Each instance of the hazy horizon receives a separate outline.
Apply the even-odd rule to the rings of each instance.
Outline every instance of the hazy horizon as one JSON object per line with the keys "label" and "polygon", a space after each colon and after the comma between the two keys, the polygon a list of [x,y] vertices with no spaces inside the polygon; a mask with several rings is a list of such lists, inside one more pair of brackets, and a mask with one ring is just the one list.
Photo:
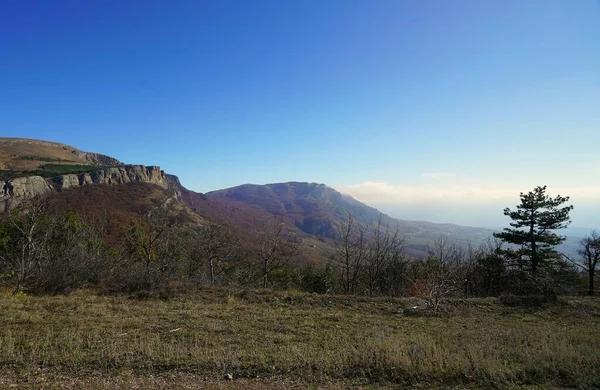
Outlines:
{"label": "hazy horizon", "polygon": [[[411,220],[423,220],[439,223],[452,223],[461,225],[494,228],[506,227],[510,221],[503,213],[504,208],[515,209],[520,202],[519,194],[529,192],[537,186],[545,185],[545,182],[523,184],[519,187],[510,184],[496,188],[492,185],[486,185],[480,182],[461,184],[460,180],[448,174],[446,178],[425,179],[411,186],[410,184],[395,186],[380,182],[369,182],[348,186],[333,186],[338,190],[397,218]],[[575,206],[571,214],[571,228],[593,229],[597,227],[600,216],[596,202],[600,197],[600,187],[555,187],[548,185],[547,194],[553,197],[558,195],[571,197],[569,203]]]}

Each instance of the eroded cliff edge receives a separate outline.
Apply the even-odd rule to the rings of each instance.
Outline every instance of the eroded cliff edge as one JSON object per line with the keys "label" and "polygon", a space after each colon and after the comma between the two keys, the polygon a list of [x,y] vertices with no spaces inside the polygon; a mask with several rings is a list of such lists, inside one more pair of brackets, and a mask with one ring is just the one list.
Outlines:
{"label": "eroded cliff edge", "polygon": [[83,186],[104,184],[109,185],[120,185],[135,182],[152,184],[171,191],[176,199],[181,200],[181,186],[177,177],[172,175],[168,175],[157,166],[131,165],[122,165],[122,166],[100,169],[91,173],[69,174],[62,175],[47,179],[37,176],[31,176],[15,178],[10,183],[13,191],[3,190],[0,194],[0,212],[8,212],[16,207],[24,201],[40,196],[48,195],[53,192],[58,192]]}

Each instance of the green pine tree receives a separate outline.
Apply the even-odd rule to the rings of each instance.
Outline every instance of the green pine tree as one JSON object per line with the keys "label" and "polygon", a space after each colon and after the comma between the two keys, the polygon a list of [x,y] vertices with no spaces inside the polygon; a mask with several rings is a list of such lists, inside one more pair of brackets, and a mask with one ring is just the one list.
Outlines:
{"label": "green pine tree", "polygon": [[514,212],[508,208],[504,209],[504,215],[508,216],[514,221],[509,225],[513,228],[505,228],[503,232],[493,235],[505,242],[520,247],[516,249],[508,249],[503,252],[510,258],[518,260],[519,265],[524,266],[535,275],[540,267],[547,259],[555,258],[557,253],[554,247],[565,241],[566,237],[558,235],[552,231],[567,227],[570,222],[569,212],[574,208],[570,205],[560,207],[569,201],[569,197],[563,197],[559,195],[554,198],[546,195],[546,186],[537,187],[532,191],[520,194],[521,203]]}

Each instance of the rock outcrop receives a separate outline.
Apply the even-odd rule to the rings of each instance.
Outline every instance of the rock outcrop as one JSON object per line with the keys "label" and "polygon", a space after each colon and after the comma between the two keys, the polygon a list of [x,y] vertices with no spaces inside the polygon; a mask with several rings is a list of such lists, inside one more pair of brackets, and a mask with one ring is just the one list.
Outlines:
{"label": "rock outcrop", "polygon": [[70,174],[58,176],[53,179],[56,189],[60,191],[85,185],[98,184],[107,184],[109,185],[122,184],[133,182],[143,182],[157,185],[168,190],[169,186],[166,173],[156,166],[130,165],[124,166],[109,168],[90,173],[74,174]]}
{"label": "rock outcrop", "polygon": [[83,186],[99,184],[116,185],[137,182],[149,183],[171,191],[175,199],[181,200],[181,184],[176,176],[168,175],[157,166],[131,165],[126,165],[118,167],[108,168],[89,173],[59,175],[51,179],[45,179],[39,176],[32,176],[12,179],[13,195],[0,193],[0,212],[8,212],[22,202],[32,198]]}
{"label": "rock outcrop", "polygon": [[76,149],[70,153],[81,155],[90,165],[103,166],[111,166],[120,165],[121,163],[120,161],[112,157],[107,156],[102,154],[86,152],[80,151]]}
{"label": "rock outcrop", "polygon": [[0,193],[0,212],[8,212],[20,204],[24,200],[33,198],[37,196],[42,196],[50,193],[54,191],[53,187],[43,178],[39,176],[31,176],[27,177],[17,178],[12,181],[13,190],[12,195],[8,194]]}

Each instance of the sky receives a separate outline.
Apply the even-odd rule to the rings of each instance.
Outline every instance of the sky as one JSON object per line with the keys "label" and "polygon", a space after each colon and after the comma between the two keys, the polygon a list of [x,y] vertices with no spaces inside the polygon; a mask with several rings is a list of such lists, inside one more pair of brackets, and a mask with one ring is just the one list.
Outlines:
{"label": "sky", "polygon": [[518,204],[519,193],[546,184],[550,195],[571,196],[573,227],[600,227],[600,0],[289,0],[143,1],[109,0],[4,1],[0,7],[0,136],[51,140],[116,157],[124,162],[161,166],[165,171],[178,175],[185,186],[201,193],[242,184],[299,181],[324,183],[399,218],[495,227],[508,224],[501,209]]}

